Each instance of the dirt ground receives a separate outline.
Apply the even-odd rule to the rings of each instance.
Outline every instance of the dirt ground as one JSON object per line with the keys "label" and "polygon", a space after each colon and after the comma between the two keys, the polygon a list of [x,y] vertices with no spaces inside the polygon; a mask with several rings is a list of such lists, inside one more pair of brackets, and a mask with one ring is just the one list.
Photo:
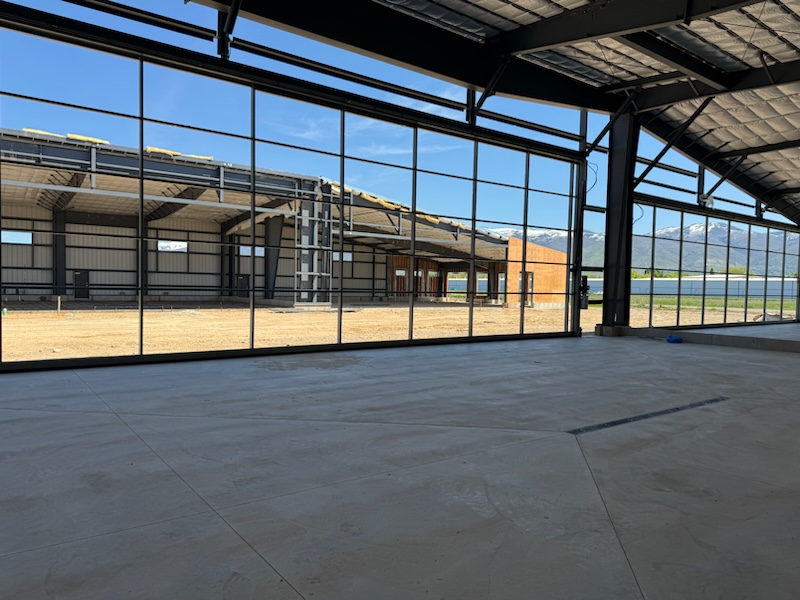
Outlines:
{"label": "dirt ground", "polygon": [[[139,353],[139,333],[138,310],[77,310],[58,313],[48,310],[10,311],[2,320],[2,360],[7,362],[84,357],[131,355]],[[143,348],[145,354],[249,348],[250,335],[249,308],[215,309],[148,310],[144,311]],[[338,312],[282,312],[267,308],[257,308],[255,314],[254,347],[263,348],[337,343]],[[369,341],[404,340],[409,339],[409,310],[401,307],[366,307],[344,310],[342,322],[342,339],[343,343]],[[436,306],[416,306],[413,317],[413,338],[418,339],[468,336],[469,311],[466,306]],[[473,335],[517,334],[520,330],[520,312],[518,308],[475,307],[473,318]],[[525,309],[524,333],[560,332],[565,330],[564,309]],[[582,329],[591,333],[601,318],[601,307],[595,306],[582,312]],[[676,325],[676,314],[673,310],[654,311],[654,325]],[[633,309],[631,325],[648,326],[649,320],[647,309]],[[700,323],[700,310],[681,312],[681,324]],[[706,311],[706,322],[722,322],[722,315]]]}

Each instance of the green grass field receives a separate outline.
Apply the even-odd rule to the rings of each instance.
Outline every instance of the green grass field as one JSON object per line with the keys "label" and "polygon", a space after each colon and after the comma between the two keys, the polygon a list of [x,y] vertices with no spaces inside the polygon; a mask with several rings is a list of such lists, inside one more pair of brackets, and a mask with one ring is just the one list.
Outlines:
{"label": "green grass field", "polygon": [[[703,297],[695,295],[689,296],[680,296],[680,308],[690,308],[723,311],[726,306],[726,297],[706,296],[703,305]],[[662,309],[677,309],[678,303],[678,297],[674,295],[654,295],[653,300],[653,306]],[[632,295],[631,300],[631,306],[638,308],[648,308],[650,304],[650,295]],[[739,309],[745,310],[745,297],[727,297],[727,310],[734,310]],[[747,310],[764,310],[764,297],[759,297],[747,298]],[[779,313],[781,309],[781,298],[766,298],[766,311]],[[796,298],[785,298],[783,300],[783,313],[796,311]]]}

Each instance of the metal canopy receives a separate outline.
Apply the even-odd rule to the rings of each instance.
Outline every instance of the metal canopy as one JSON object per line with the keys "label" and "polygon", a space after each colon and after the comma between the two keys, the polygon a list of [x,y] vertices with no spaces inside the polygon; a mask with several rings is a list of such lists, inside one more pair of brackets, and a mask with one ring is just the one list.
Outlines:
{"label": "metal canopy", "polygon": [[[637,94],[630,108],[641,115],[645,130],[663,139],[671,138],[705,98],[713,98],[703,114],[679,135],[673,146],[718,174],[729,173],[729,181],[800,224],[800,150],[797,145],[800,122],[800,0],[662,0],[654,3],[637,0],[529,0],[523,3],[504,0],[356,0],[346,3],[317,3],[312,11],[303,3],[242,1],[239,15],[413,68],[482,91],[491,85],[493,93],[615,113],[631,94]],[[194,0],[226,12],[231,1]],[[492,77],[503,60],[512,57],[500,79]]]}

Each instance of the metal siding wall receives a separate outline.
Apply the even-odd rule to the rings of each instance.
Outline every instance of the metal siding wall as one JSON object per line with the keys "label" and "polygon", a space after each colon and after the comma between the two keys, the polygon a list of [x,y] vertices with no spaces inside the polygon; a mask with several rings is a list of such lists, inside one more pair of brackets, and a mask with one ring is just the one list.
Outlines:
{"label": "metal siding wall", "polygon": [[166,252],[157,250],[157,241],[149,242],[148,271],[149,296],[163,299],[186,297],[211,300],[219,298],[219,293],[221,266],[221,236],[219,230],[219,224],[214,221],[204,221],[175,218],[158,219],[157,224],[151,224],[148,235],[156,240],[167,241],[184,241],[188,243],[187,252]]}
{"label": "metal siding wall", "polygon": [[26,268],[30,269],[34,267],[34,247],[30,245],[14,244],[2,244],[2,264],[4,268],[10,267],[21,268]]}
{"label": "metal siding wall", "polygon": [[[373,254],[372,248],[360,245],[348,246],[353,256],[353,262],[348,264],[345,268],[345,275],[352,273],[352,276],[346,276],[343,283],[346,290],[352,291],[357,290],[363,290],[371,295],[373,290],[382,292],[386,289],[385,274],[385,266],[388,255],[380,253]],[[373,257],[375,261],[375,279],[373,282]],[[379,270],[378,265],[383,266],[383,269]]]}
{"label": "metal siding wall", "polygon": [[[189,264],[189,272],[197,274],[209,274],[219,276],[220,270],[220,264],[219,247],[206,244],[190,244],[190,250],[194,250],[188,254]],[[208,254],[197,254],[198,251]]]}
{"label": "metal siding wall", "polygon": [[[137,251],[136,230],[131,228],[74,224],[67,223],[66,228],[66,281],[68,286],[74,285],[74,271],[79,270],[89,271],[90,298],[129,299],[136,296],[136,291],[130,288],[136,287]],[[124,290],[117,289],[121,287],[129,288]]]}
{"label": "metal siding wall", "polygon": [[2,220],[0,224],[1,229],[32,232],[32,245],[19,244],[2,244],[2,275],[4,298],[13,299],[34,300],[51,294],[53,282],[52,265],[52,214],[49,210],[36,206],[4,203],[2,211]]}
{"label": "metal siding wall", "polygon": [[[50,210],[34,205],[22,205],[3,203],[2,215],[3,219],[11,218],[30,219],[48,221],[52,220],[52,214]],[[5,220],[2,227],[6,228]]]}

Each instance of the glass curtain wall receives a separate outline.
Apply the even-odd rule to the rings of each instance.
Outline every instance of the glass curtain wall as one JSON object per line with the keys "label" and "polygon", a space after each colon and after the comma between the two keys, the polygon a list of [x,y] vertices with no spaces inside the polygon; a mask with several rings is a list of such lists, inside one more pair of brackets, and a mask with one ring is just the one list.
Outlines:
{"label": "glass curtain wall", "polygon": [[637,205],[634,227],[633,250],[631,325],[635,327],[683,326],[772,321],[797,320],[799,232],[795,229],[767,223],[762,225],[645,205]]}
{"label": "glass curtain wall", "polygon": [[[572,162],[535,155],[526,140],[500,134],[487,138],[415,125],[412,117],[399,122],[289,98],[242,83],[233,83],[148,62],[2,30],[0,42],[25,58],[5,68],[0,100],[2,249],[0,279],[4,312],[0,333],[2,362],[267,348],[572,331],[570,281],[575,175]],[[76,64],[109,77],[73,81],[68,74]]]}

